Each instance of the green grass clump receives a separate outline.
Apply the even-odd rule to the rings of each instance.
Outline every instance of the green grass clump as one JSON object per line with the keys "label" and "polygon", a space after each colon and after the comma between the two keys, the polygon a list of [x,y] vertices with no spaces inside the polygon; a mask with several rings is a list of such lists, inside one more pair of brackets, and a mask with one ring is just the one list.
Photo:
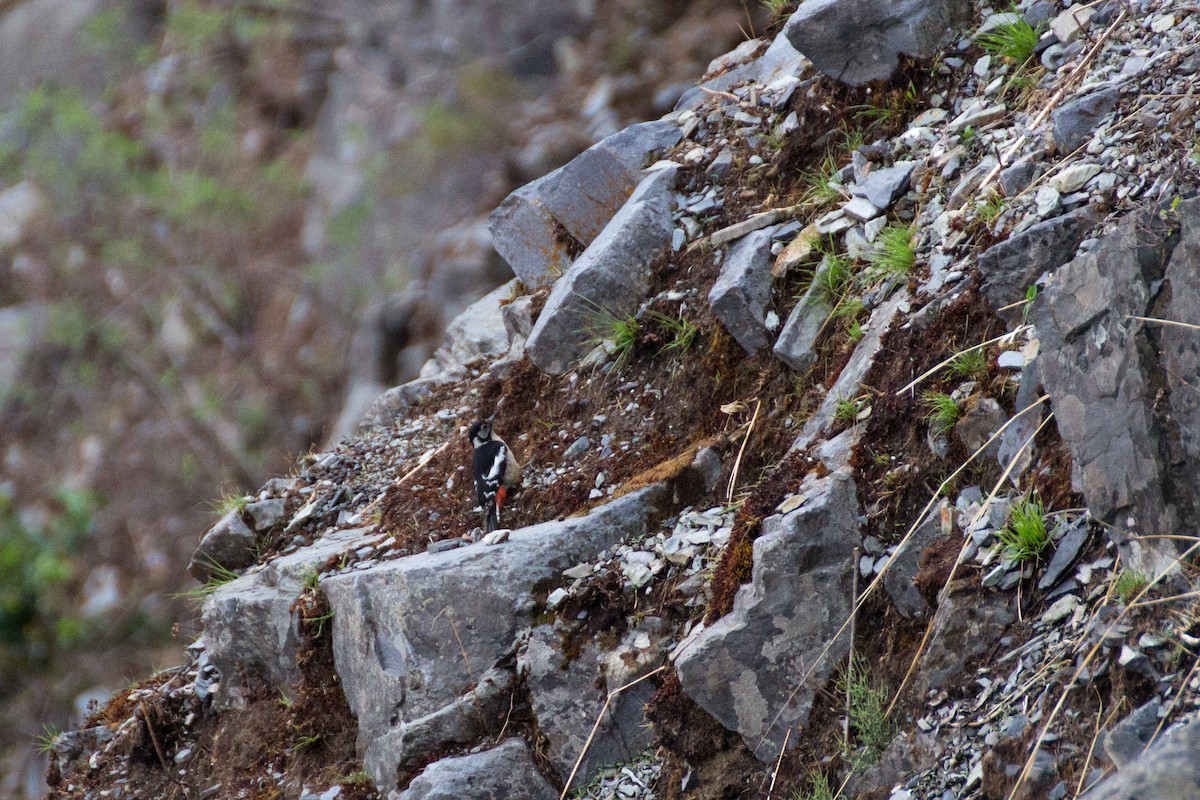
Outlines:
{"label": "green grass clump", "polygon": [[594,345],[605,345],[612,357],[615,368],[620,368],[629,358],[641,332],[641,324],[634,316],[619,317],[598,306],[589,329],[592,336],[587,342]]}
{"label": "green grass clump", "polygon": [[925,393],[922,399],[929,412],[926,418],[934,432],[939,435],[944,434],[951,430],[962,416],[962,408],[950,395],[943,392],[930,391]]}
{"label": "green grass clump", "polygon": [[909,226],[892,224],[880,231],[871,249],[867,251],[865,258],[880,278],[907,276],[915,264],[915,250],[913,240],[913,231]]}
{"label": "green grass clump", "polygon": [[808,775],[808,791],[795,790],[792,795],[792,800],[835,800],[837,795],[825,774],[818,772],[813,772]]}
{"label": "green grass clump", "polygon": [[851,423],[855,422],[862,407],[859,400],[848,398],[844,398],[837,401],[834,412],[834,417],[835,421],[847,423]]}
{"label": "green grass clump", "polygon": [[988,198],[976,206],[978,217],[990,226],[995,222],[1007,207],[1007,202],[1005,198],[997,194],[991,194]]}
{"label": "green grass clump", "polygon": [[983,381],[988,377],[987,358],[985,351],[980,347],[969,351],[962,352],[955,356],[948,368],[952,374],[960,377],[977,381]]}
{"label": "green grass clump", "polygon": [[774,19],[782,16],[790,0],[762,0],[761,4]]}
{"label": "green grass clump", "polygon": [[854,277],[853,267],[850,261],[844,257],[830,253],[824,256],[822,262],[813,276],[814,298],[832,307],[836,307],[840,305],[848,290],[853,283]]}
{"label": "green grass clump", "polygon": [[38,752],[44,755],[48,755],[55,747],[62,732],[61,729],[49,724],[44,724],[41,733],[35,737],[35,741]]}
{"label": "green grass clump", "polygon": [[855,654],[851,659],[839,682],[839,692],[845,699],[851,739],[856,751],[848,755],[853,771],[866,768],[876,763],[894,737],[895,727],[887,717],[888,689],[873,682],[865,660]]}
{"label": "green grass clump", "polygon": [[672,317],[656,311],[652,311],[647,314],[657,323],[665,329],[666,333],[670,335],[670,340],[665,343],[661,351],[672,350],[683,352],[691,348],[698,333],[698,326],[686,319]]}
{"label": "green grass clump", "polygon": [[839,169],[835,158],[830,154],[825,154],[818,169],[803,172],[801,176],[807,186],[802,195],[800,201],[801,205],[811,211],[816,211],[843,199],[843,194],[837,176]]}
{"label": "green grass clump", "polygon": [[1146,574],[1136,570],[1126,569],[1121,572],[1115,581],[1114,592],[1122,603],[1128,604],[1149,585],[1149,578]]}
{"label": "green grass clump", "polygon": [[1009,59],[1019,65],[1025,64],[1032,57],[1039,40],[1039,31],[1022,19],[1015,22],[1000,25],[977,37],[976,41],[991,55]]}
{"label": "green grass clump", "polygon": [[1017,502],[1011,510],[1008,525],[999,532],[999,540],[1008,556],[1019,563],[1040,558],[1050,544],[1050,537],[1045,523],[1043,503],[1035,498],[1027,498]]}

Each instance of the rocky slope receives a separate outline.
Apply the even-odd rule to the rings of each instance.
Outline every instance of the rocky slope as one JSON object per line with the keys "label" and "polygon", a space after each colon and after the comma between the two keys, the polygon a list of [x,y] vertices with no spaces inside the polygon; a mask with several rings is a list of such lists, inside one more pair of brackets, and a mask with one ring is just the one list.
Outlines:
{"label": "rocky slope", "polygon": [[[378,396],[358,433],[249,496],[204,536],[191,565],[210,591],[188,663],[121,693],[53,746],[52,797],[430,797],[1181,798],[1196,796],[1195,709],[1200,702],[1194,589],[1197,347],[1200,201],[1195,198],[1196,9],[1174,2],[1066,7],[1040,0],[1006,11],[945,0],[913,0],[895,17],[890,4],[808,0],[776,32],[730,52],[660,120],[623,129],[506,198],[488,220],[494,245],[518,277],[464,311],[420,377]],[[465,427],[490,414],[527,467],[502,533],[478,535]]]}
{"label": "rocky slope", "polygon": [[511,189],[548,172],[627,123],[664,113],[713,58],[740,41],[747,15],[716,0],[588,3],[467,1],[309,4],[236,0],[3,0],[0,20],[0,675],[0,797],[41,797],[46,763],[35,739],[71,724],[133,676],[179,660],[179,640],[194,636],[199,616],[186,567],[196,533],[222,514],[220,506],[286,469],[296,456],[352,430],[373,398],[389,386],[415,378],[457,313],[512,276],[490,245],[485,216]]}

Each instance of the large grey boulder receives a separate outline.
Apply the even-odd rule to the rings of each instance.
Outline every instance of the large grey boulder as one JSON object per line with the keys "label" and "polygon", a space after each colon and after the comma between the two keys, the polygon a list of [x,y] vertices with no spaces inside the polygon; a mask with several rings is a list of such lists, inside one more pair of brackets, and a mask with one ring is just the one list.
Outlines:
{"label": "large grey boulder", "polygon": [[366,770],[379,787],[395,786],[398,766],[416,757],[409,728],[428,725],[430,717],[474,690],[480,677],[514,652],[521,632],[530,627],[539,608],[535,592],[569,568],[624,539],[644,535],[672,496],[669,488],[657,484],[613,501],[582,517],[545,523],[514,531],[507,542],[494,546],[478,544],[438,553],[426,553],[379,563],[369,568],[326,578],[322,583],[333,613],[333,653],[349,706],[358,719],[358,742]]}
{"label": "large grey boulder", "polygon": [[[611,660],[621,654],[604,651],[593,643],[585,644],[577,655],[568,656],[563,652],[561,631],[549,624],[534,629],[522,650],[518,664],[530,696],[539,731],[545,736],[549,746],[547,755],[564,783],[570,774],[603,708],[607,693],[638,674],[629,675]],[[653,683],[647,680],[623,692],[612,702],[586,753],[572,786],[579,789],[598,768],[633,760],[653,742],[652,730],[645,720],[643,708],[655,691]]]}
{"label": "large grey boulder", "polygon": [[1194,719],[1169,731],[1132,763],[1122,766],[1116,774],[1111,775],[1096,787],[1082,796],[1083,800],[1138,800],[1142,798],[1158,800],[1191,800],[1200,796],[1200,723],[1200,719]]}
{"label": "large grey boulder", "polygon": [[589,246],[634,190],[652,153],[671,147],[681,139],[681,131],[673,122],[660,120],[632,125],[592,146],[567,164],[511,193],[491,215],[488,224],[495,248],[527,286],[534,287],[550,283],[571,265],[571,250]]}
{"label": "large grey boulder", "polygon": [[218,708],[233,707],[241,703],[245,681],[258,679],[277,686],[286,686],[298,677],[295,660],[299,639],[299,618],[291,607],[304,589],[304,580],[330,559],[361,546],[375,531],[374,527],[342,530],[321,538],[314,544],[273,560],[214,590],[205,602],[202,613],[205,640],[209,660],[220,672],[221,680],[214,700]]}
{"label": "large grey boulder", "polygon": [[390,800],[556,800],[558,794],[538,771],[527,745],[521,739],[509,739],[496,747],[469,755],[442,759],[430,765],[403,791],[393,791],[389,796]]}
{"label": "large grey boulder", "polygon": [[959,676],[970,662],[991,653],[1004,631],[1016,618],[1012,609],[1013,595],[1006,593],[979,593],[977,586],[955,584],[941,597],[932,623],[928,644],[919,664],[915,684],[917,696],[924,696],[929,690],[943,688],[947,682]]}
{"label": "large grey boulder", "polygon": [[495,289],[468,307],[451,322],[446,331],[443,344],[420,372],[423,379],[460,370],[465,365],[482,358],[494,358],[508,352],[509,339],[501,302],[512,296],[517,279],[513,279]]}
{"label": "large grey boulder", "polygon": [[746,352],[753,356],[771,343],[764,321],[772,282],[770,249],[775,228],[771,227],[750,233],[739,240],[728,252],[717,279],[709,293],[708,298],[713,313]]}
{"label": "large grey boulder", "polygon": [[188,571],[197,581],[206,582],[217,572],[224,570],[238,571],[252,565],[256,560],[256,533],[243,521],[241,509],[233,509],[226,514],[204,534],[188,565]]}
{"label": "large grey boulder", "polygon": [[[1103,215],[1092,206],[1086,206],[1042,222],[989,248],[978,257],[977,264],[984,279],[982,290],[991,308],[999,309],[1024,299],[1029,286],[1044,272],[1052,271],[1073,258],[1079,245]],[[1018,316],[1022,311],[1018,308],[1011,313]]]}
{"label": "large grey boulder", "polygon": [[947,504],[943,499],[931,511],[923,523],[916,528],[908,542],[896,550],[884,575],[883,586],[899,613],[906,618],[924,618],[928,613],[930,607],[914,583],[918,574],[922,555],[930,546],[948,535],[942,526],[941,519]]}
{"label": "large grey boulder", "polygon": [[815,688],[823,685],[837,664],[843,661],[850,645],[848,632],[837,633],[851,612],[855,548],[860,544],[860,510],[853,479],[846,473],[835,473],[825,478],[807,480],[800,490],[809,496],[807,502],[795,511],[763,520],[761,536],[754,541],[752,581],[738,590],[732,611],[681,645],[675,663],[684,692],[725,727],[736,732],[759,759],[768,762],[779,755],[787,728],[806,724]]}
{"label": "large grey boulder", "polygon": [[526,348],[532,362],[545,372],[561,375],[588,351],[590,341],[603,334],[603,319],[623,319],[635,311],[648,292],[651,262],[669,246],[672,230],[672,190],[678,168],[672,166],[647,175],[617,214],[556,283],[527,340]]}
{"label": "large grey boulder", "polygon": [[1177,552],[1172,540],[1152,537],[1198,526],[1200,515],[1193,500],[1200,489],[1200,409],[1193,384],[1200,342],[1191,330],[1141,321],[1137,316],[1182,321],[1200,320],[1200,200],[1181,202],[1173,211],[1153,209],[1127,216],[1092,249],[1056,271],[1031,314],[1040,338],[1039,366],[1042,381],[1051,396],[1058,428],[1070,451],[1081,490],[1093,515],[1108,524],[1127,564],[1150,574],[1171,566]]}
{"label": "large grey boulder", "polygon": [[856,86],[891,77],[902,54],[922,59],[933,55],[940,44],[952,34],[955,26],[965,21],[970,11],[970,4],[964,0],[806,0],[792,16],[783,30],[795,48],[809,58],[820,71],[845,83]]}

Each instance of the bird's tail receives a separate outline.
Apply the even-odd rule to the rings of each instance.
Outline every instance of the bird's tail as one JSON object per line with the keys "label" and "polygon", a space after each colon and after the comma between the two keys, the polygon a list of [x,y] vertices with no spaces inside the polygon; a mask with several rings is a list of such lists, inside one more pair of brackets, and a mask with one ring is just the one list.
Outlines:
{"label": "bird's tail", "polygon": [[485,534],[490,533],[499,527],[499,508],[496,503],[490,504],[485,514],[484,527]]}

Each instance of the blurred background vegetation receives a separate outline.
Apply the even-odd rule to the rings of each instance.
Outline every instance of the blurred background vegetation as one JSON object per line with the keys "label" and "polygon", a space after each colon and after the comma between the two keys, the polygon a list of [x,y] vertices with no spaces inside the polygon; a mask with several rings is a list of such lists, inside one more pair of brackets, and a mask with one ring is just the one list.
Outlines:
{"label": "blurred background vegetation", "polygon": [[574,0],[333,0],[323,4],[278,0],[0,0],[0,722],[0,797],[41,797],[42,764],[34,740],[81,717],[88,703],[174,662],[198,629],[185,566],[220,497],[250,493],[306,451],[330,445],[352,429],[365,397],[414,376],[454,314],[510,276],[488,244],[482,220],[507,192],[559,165],[593,142],[630,122],[663,114],[709,62],[770,21],[760,4],[726,0]]}

